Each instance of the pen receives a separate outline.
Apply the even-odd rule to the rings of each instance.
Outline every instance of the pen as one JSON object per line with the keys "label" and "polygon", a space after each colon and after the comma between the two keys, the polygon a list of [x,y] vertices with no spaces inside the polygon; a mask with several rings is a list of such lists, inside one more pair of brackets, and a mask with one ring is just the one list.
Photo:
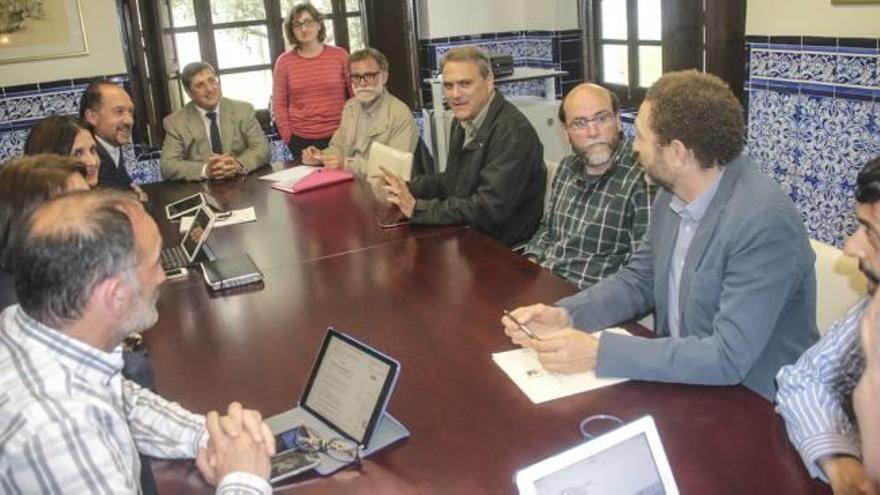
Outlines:
{"label": "pen", "polygon": [[503,310],[503,314],[512,320],[522,332],[526,334],[530,339],[537,340],[542,340],[525,325],[520,322],[507,310]]}

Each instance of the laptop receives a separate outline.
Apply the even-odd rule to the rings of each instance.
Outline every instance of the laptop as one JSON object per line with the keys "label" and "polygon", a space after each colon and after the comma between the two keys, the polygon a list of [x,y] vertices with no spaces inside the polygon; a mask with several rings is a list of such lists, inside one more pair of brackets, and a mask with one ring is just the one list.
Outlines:
{"label": "laptop", "polygon": [[[298,406],[288,411],[267,419],[267,424],[276,436],[278,452],[296,448],[295,438],[297,429],[303,425],[315,431],[325,440],[340,439],[346,445],[359,450],[361,457],[365,457],[391,444],[409,436],[409,430],[385,411],[401,371],[399,362],[355,339],[330,327],[327,331]],[[351,463],[321,452],[319,465],[315,469],[319,474],[328,475]]]}
{"label": "laptop", "polygon": [[582,493],[629,495],[675,495],[679,493],[652,417],[646,416],[580,445],[520,470],[516,473],[515,482],[521,495],[551,495]]}
{"label": "laptop", "polygon": [[164,270],[167,272],[187,267],[192,265],[206,241],[215,223],[215,216],[207,206],[201,206],[196,212],[193,222],[185,233],[179,245],[163,249],[160,255],[160,259]]}

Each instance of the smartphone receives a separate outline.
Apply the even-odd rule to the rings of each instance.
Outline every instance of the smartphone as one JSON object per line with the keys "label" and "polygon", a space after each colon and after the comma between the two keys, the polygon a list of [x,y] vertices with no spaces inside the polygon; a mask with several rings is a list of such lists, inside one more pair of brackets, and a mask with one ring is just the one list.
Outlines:
{"label": "smartphone", "polygon": [[172,220],[194,212],[206,204],[204,196],[201,193],[197,193],[170,203],[166,207],[166,215],[169,220]]}
{"label": "smartphone", "polygon": [[171,269],[165,271],[166,277],[169,280],[184,278],[188,276],[188,269],[184,267],[179,268],[175,268]]}
{"label": "smartphone", "polygon": [[270,482],[273,483],[286,479],[313,468],[321,462],[316,452],[308,452],[297,450],[286,450],[272,457],[271,461]]}
{"label": "smartphone", "polygon": [[409,224],[409,220],[395,205],[380,214],[379,224],[382,229],[388,229]]}

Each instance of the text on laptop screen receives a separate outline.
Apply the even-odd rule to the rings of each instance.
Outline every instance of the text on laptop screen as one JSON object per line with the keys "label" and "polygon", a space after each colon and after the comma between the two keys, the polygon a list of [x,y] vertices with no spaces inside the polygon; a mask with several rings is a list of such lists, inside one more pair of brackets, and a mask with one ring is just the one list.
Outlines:
{"label": "text on laptop screen", "polygon": [[186,233],[182,244],[187,256],[191,260],[195,257],[196,251],[200,246],[199,242],[206,233],[210,218],[205,208],[200,208],[196,214],[191,227]]}
{"label": "text on laptop screen", "polygon": [[335,336],[330,341],[320,363],[310,390],[303,403],[332,423],[337,429],[358,440],[363,439],[374,411],[381,397],[382,391],[389,374],[392,370],[389,365]]}
{"label": "text on laptop screen", "polygon": [[538,495],[591,495],[598,494],[641,495],[660,495],[666,493],[646,436],[639,434],[539,479],[535,483],[535,490]]}

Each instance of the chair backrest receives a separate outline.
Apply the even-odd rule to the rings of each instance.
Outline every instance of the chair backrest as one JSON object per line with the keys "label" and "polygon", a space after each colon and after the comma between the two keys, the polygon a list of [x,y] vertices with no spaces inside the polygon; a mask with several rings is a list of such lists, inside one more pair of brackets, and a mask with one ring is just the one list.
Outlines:
{"label": "chair backrest", "polygon": [[553,180],[557,172],[560,163],[557,162],[545,160],[546,172],[546,184],[544,202],[544,212],[546,213],[550,205],[550,196]]}
{"label": "chair backrest", "polygon": [[866,277],[859,270],[857,260],[844,254],[841,250],[833,246],[811,239],[810,243],[816,255],[815,267],[817,283],[817,311],[816,320],[819,332],[822,336],[834,321],[842,316],[860,299],[867,293]]}

